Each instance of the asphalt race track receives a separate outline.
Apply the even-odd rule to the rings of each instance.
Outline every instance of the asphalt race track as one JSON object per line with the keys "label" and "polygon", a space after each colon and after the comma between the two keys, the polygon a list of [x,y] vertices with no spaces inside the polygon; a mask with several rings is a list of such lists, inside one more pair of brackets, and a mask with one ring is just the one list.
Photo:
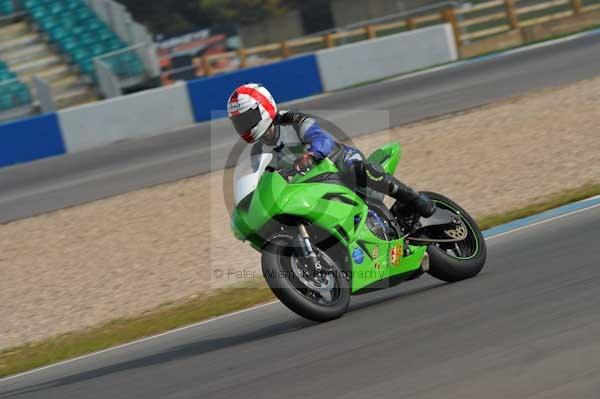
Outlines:
{"label": "asphalt race track", "polygon": [[[476,62],[463,62],[448,68],[406,79],[396,79],[347,90],[294,103],[293,108],[317,110],[343,128],[348,125],[348,135],[354,136],[378,130],[381,126],[365,125],[363,115],[355,110],[388,110],[390,117],[380,124],[395,126],[474,107],[537,89],[565,84],[600,75],[600,35],[595,32],[572,40],[501,56],[484,58]],[[225,165],[226,157],[236,137],[226,120],[203,124],[172,133],[138,141],[124,142],[100,149],[8,168],[0,169],[0,223],[18,219],[145,187],[196,175]]]}
{"label": "asphalt race track", "polygon": [[351,311],[339,320],[319,325],[299,318],[278,303],[208,322],[128,346],[0,382],[0,398],[158,398],[163,399],[176,398],[328,398],[559,399],[599,398],[600,392],[600,313],[598,309],[600,302],[600,203],[595,206],[488,240],[488,262],[483,272],[476,278],[456,284],[446,284],[428,277],[380,293],[354,298]]}

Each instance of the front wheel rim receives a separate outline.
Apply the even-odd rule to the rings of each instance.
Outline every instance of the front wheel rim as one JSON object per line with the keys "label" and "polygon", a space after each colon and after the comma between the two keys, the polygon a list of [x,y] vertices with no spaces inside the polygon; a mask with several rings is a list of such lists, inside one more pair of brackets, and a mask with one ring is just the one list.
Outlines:
{"label": "front wheel rim", "polygon": [[282,260],[285,260],[286,269],[284,275],[292,287],[298,292],[313,303],[323,306],[332,306],[337,304],[342,297],[342,289],[338,281],[339,277],[335,275],[337,268],[335,262],[326,253],[319,251],[318,255],[321,263],[325,263],[331,271],[327,272],[323,272],[323,276],[320,282],[314,280],[309,277],[302,268],[301,260],[292,253],[287,256],[282,256]]}

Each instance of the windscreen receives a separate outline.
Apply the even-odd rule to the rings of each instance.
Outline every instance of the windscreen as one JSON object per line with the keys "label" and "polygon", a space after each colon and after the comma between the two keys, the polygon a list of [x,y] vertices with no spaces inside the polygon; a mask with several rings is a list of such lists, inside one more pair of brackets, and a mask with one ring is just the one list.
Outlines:
{"label": "windscreen", "polygon": [[263,153],[241,158],[240,159],[234,173],[234,195],[236,206],[245,198],[254,192],[262,175],[272,159],[272,154],[268,153]]}

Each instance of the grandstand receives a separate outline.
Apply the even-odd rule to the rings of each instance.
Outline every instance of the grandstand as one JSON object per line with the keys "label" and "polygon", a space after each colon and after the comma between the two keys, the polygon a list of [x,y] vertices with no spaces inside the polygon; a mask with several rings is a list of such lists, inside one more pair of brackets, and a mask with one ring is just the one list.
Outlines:
{"label": "grandstand", "polygon": [[110,0],[0,0],[0,121],[45,110],[40,105],[41,95],[37,94],[40,83],[48,88],[54,107],[58,109],[97,100],[102,96],[95,60],[101,59],[117,80],[143,76],[145,71],[143,62],[135,51],[126,50],[132,43],[115,32],[93,9],[93,1],[102,1],[116,4]]}
{"label": "grandstand", "polygon": [[[27,70],[20,69],[19,60],[23,59],[27,56],[28,46],[27,41],[29,38],[23,35],[24,23],[16,23],[0,28],[0,112],[4,112],[19,107],[27,106],[32,102],[32,97],[29,88],[20,77],[18,72]],[[2,0],[0,4],[0,11],[3,13],[12,13],[14,10],[12,3],[6,0]]]}

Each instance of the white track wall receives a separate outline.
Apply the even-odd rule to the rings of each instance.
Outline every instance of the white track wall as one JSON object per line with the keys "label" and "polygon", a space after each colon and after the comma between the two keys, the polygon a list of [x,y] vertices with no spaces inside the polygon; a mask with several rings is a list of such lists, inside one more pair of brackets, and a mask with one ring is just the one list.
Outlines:
{"label": "white track wall", "polygon": [[451,27],[447,25],[437,25],[412,31],[334,48],[313,54],[297,56],[286,60],[156,89],[114,98],[64,110],[0,125],[0,167],[97,148],[116,142],[168,133],[186,126],[212,120],[212,110],[223,110],[229,94],[239,85],[250,82],[260,82],[270,89],[277,100],[283,102],[309,97],[317,94],[396,75],[457,60],[457,52]]}
{"label": "white track wall", "polygon": [[57,113],[67,153],[77,152],[109,144],[121,140],[151,136],[163,133],[195,123],[186,83],[179,83],[171,86],[155,89],[72,108]]}
{"label": "white track wall", "polygon": [[458,54],[451,26],[447,24],[442,24],[371,40],[321,51],[316,54],[324,91],[337,90],[351,86],[429,67],[457,60]]}

